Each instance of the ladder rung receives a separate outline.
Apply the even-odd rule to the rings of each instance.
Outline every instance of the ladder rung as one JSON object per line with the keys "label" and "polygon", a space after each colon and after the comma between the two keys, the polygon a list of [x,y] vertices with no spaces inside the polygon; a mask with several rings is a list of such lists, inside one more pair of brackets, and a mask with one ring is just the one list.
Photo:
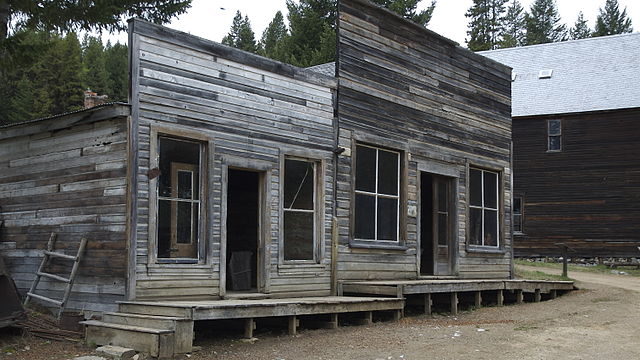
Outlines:
{"label": "ladder rung", "polygon": [[69,255],[61,253],[50,251],[44,251],[44,254],[54,257],[57,257],[75,261],[76,260],[76,256]]}
{"label": "ladder rung", "polygon": [[56,280],[67,283],[71,282],[70,281],[70,279],[66,278],[56,275],[48,273],[42,272],[37,272],[35,273],[39,276],[42,276]]}
{"label": "ladder rung", "polygon": [[44,296],[43,296],[29,292],[28,295],[28,296],[39,299],[45,301],[53,303],[59,306],[63,305],[62,304],[62,302],[57,300],[51,299]]}

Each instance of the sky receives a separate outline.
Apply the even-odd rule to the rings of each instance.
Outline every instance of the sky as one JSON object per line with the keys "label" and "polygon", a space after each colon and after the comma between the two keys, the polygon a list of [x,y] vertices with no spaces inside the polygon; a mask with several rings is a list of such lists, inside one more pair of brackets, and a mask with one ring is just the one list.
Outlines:
{"label": "sky", "polygon": [[[210,40],[219,41],[228,33],[234,16],[237,10],[248,16],[257,39],[261,37],[263,31],[279,9],[286,16],[287,12],[285,0],[193,0],[192,6],[187,12],[172,20],[168,27],[193,34]],[[464,14],[472,4],[472,0],[438,0],[433,16],[428,28],[464,46],[468,21]],[[555,0],[562,20],[569,28],[574,24],[579,12],[582,11],[591,28],[593,28],[600,7],[604,7],[605,0]],[[635,31],[640,31],[640,0],[618,0],[621,12],[626,7],[628,16],[632,19]],[[108,35],[103,33],[103,40],[119,41],[126,44],[127,39],[126,33]],[[519,0],[527,12],[534,0]],[[431,0],[422,0],[418,8],[424,8],[430,4]]]}

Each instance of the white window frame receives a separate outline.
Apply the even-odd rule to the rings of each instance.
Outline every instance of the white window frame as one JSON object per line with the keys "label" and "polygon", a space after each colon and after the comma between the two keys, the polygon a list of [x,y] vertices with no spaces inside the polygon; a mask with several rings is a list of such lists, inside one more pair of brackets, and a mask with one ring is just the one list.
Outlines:
{"label": "white window frame", "polygon": [[[562,152],[563,149],[562,122],[560,119],[550,119],[546,121],[547,129],[547,152]],[[558,122],[559,126],[559,130],[557,134],[552,134],[550,130],[552,121],[553,122]],[[560,138],[559,139],[559,148],[557,149],[551,149],[551,138],[555,138],[556,137]]]}
{"label": "white window frame", "polygon": [[[355,217],[353,222],[354,232],[354,239],[357,241],[382,242],[393,243],[400,243],[400,202],[401,198],[400,194],[401,184],[400,170],[401,162],[401,153],[398,151],[388,149],[360,143],[356,143],[356,154],[358,146],[371,148],[376,150],[376,167],[375,171],[376,175],[375,182],[375,187],[376,191],[372,192],[357,190],[356,185],[356,180],[354,175],[354,193],[363,195],[372,196],[375,198],[374,212],[374,239],[366,239],[355,237]],[[396,154],[397,158],[397,195],[391,195],[378,193],[378,182],[379,152],[380,150]],[[381,198],[396,199],[396,240],[378,239],[378,199]],[[355,215],[355,195],[354,197],[354,217]],[[355,166],[357,167],[358,159],[356,155],[356,163]]]}
{"label": "white window frame", "polygon": [[[500,172],[473,167],[469,167],[469,172],[473,170],[481,172],[481,194],[482,204],[481,206],[473,205],[471,203],[471,197],[469,194],[469,209],[477,209],[481,210],[482,217],[481,218],[481,234],[485,234],[485,211],[495,211],[497,216],[496,227],[496,235],[497,233],[496,245],[485,245],[484,240],[485,242],[484,236],[481,236],[482,244],[471,244],[471,231],[467,240],[471,246],[491,248],[500,248],[502,243],[501,240],[501,233],[500,229],[501,227],[500,204],[500,182],[501,176]],[[485,206],[485,190],[484,183],[485,173],[491,173],[496,175],[496,208]],[[469,187],[468,185],[469,193],[471,190],[471,178],[469,175]],[[470,210],[468,215],[470,220]]]}
{"label": "white window frame", "polygon": [[[520,195],[516,195],[514,196],[513,197],[512,212],[513,218],[513,222],[512,226],[514,229],[514,234],[519,235],[523,235],[524,233],[524,196]],[[515,199],[519,199],[520,201],[520,212],[521,213],[517,214],[516,213],[514,209]],[[520,225],[520,229],[519,231],[515,230],[515,224],[517,223],[521,224]],[[518,214],[520,220],[516,222],[516,214],[517,216]]]}

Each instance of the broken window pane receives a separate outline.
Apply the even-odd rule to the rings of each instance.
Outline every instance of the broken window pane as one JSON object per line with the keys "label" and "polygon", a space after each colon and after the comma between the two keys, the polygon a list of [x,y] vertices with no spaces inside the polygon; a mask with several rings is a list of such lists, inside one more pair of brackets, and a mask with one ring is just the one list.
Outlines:
{"label": "broken window pane", "polygon": [[314,212],[306,212],[284,211],[284,225],[285,229],[284,236],[284,260],[314,260]]}
{"label": "broken window pane", "polygon": [[481,209],[471,208],[469,212],[470,212],[470,219],[469,223],[470,227],[469,231],[470,233],[470,244],[475,245],[482,245],[483,241],[482,232],[483,223],[482,214],[483,210]]}
{"label": "broken window pane", "polygon": [[358,145],[356,148],[356,190],[374,193],[376,190],[376,149],[374,148]]}
{"label": "broken window pane", "polygon": [[284,173],[284,209],[299,209],[314,210],[314,163],[306,161],[286,159]]}
{"label": "broken window pane", "polygon": [[394,198],[387,198],[379,197],[378,200],[377,227],[377,240],[397,241],[397,226],[398,204],[398,199]]}
{"label": "broken window pane", "polygon": [[470,169],[469,174],[469,190],[470,204],[474,206],[483,206],[482,199],[482,171],[475,169]]}
{"label": "broken window pane", "polygon": [[375,205],[376,200],[375,196],[362,194],[355,194],[355,223],[354,236],[358,239],[364,239],[375,240],[375,223],[376,219],[375,214],[376,210]]}
{"label": "broken window pane", "polygon": [[392,152],[382,150],[378,150],[378,194],[398,195],[399,171],[399,154]]}
{"label": "broken window pane", "polygon": [[497,174],[495,173],[484,171],[484,207],[493,208],[493,209],[497,208]]}

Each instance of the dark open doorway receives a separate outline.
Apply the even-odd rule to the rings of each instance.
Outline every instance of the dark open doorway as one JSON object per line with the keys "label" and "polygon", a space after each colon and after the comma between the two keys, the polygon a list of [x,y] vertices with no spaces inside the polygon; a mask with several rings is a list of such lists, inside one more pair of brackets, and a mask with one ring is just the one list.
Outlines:
{"label": "dark open doorway", "polygon": [[421,247],[420,262],[420,275],[451,275],[454,249],[453,238],[453,200],[452,189],[453,179],[425,172],[420,172],[420,210],[421,214],[420,221],[420,243]]}
{"label": "dark open doorway", "polygon": [[226,288],[231,291],[256,291],[258,274],[257,260],[259,242],[260,220],[260,173],[249,171],[229,169],[228,176],[227,207],[227,232],[226,253],[227,265]]}

